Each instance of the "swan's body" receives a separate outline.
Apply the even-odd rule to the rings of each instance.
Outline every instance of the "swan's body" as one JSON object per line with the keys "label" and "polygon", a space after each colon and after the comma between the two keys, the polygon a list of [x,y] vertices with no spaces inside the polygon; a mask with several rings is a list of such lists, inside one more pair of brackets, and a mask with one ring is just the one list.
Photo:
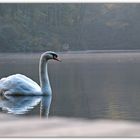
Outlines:
{"label": "swan's body", "polygon": [[43,94],[39,85],[29,78],[21,74],[17,74],[9,76],[6,78],[2,78],[0,81],[0,89],[1,93],[8,94],[8,95],[13,94],[30,95],[28,94],[37,95],[41,95]]}
{"label": "swan's body", "polygon": [[49,59],[59,60],[56,53],[50,51],[42,54],[40,59],[39,66],[39,70],[40,86],[35,82],[29,78],[21,74],[17,74],[9,76],[0,80],[0,92],[1,94],[10,95],[51,95],[52,93],[50,84],[47,69],[47,63]]}

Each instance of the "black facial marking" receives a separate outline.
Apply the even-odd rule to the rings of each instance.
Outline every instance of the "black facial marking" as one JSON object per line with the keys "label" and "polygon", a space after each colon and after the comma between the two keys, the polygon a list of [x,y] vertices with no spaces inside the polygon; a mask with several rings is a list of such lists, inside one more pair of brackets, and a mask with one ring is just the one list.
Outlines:
{"label": "black facial marking", "polygon": [[53,58],[57,58],[58,56],[56,54],[52,53],[53,57]]}

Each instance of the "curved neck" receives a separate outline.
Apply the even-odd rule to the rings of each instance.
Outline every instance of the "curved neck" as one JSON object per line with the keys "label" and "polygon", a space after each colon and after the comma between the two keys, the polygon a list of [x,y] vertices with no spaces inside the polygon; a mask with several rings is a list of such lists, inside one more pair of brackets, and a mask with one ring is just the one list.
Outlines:
{"label": "curved neck", "polygon": [[46,61],[43,56],[41,56],[39,64],[39,76],[41,89],[43,94],[47,95],[51,95],[52,93],[52,92],[49,79],[47,65],[48,60]]}

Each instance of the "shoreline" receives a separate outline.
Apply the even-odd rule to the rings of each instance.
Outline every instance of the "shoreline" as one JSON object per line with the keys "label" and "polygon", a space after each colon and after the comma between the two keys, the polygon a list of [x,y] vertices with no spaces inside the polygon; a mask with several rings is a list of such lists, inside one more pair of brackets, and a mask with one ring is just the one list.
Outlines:
{"label": "shoreline", "polygon": [[8,120],[8,118],[6,119],[0,120],[1,124],[0,129],[0,137],[4,137],[2,138],[9,137],[37,137],[59,137],[57,138],[64,137],[86,137],[90,138],[95,137],[115,137],[113,138],[120,137],[140,137],[140,123],[138,122],[118,120],[110,120],[100,119],[94,120],[78,119],[74,118],[56,117],[50,117],[49,119],[41,118],[43,119],[37,118],[24,118],[12,119]]}
{"label": "shoreline", "polygon": [[[140,52],[140,49],[136,49],[138,50],[82,50],[68,51],[56,51],[52,50],[51,51],[53,51],[60,54],[72,54],[87,53],[123,53],[127,52],[125,53],[130,52],[128,53],[133,52]],[[41,51],[42,52],[0,52],[0,54],[42,54],[42,53],[46,51]],[[45,50],[48,51],[50,51],[50,50]]]}

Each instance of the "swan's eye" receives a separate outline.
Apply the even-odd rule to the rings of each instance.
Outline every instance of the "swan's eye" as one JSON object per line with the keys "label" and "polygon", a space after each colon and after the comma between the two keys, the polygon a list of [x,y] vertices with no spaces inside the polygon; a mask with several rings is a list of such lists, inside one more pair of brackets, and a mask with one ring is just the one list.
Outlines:
{"label": "swan's eye", "polygon": [[55,54],[53,54],[53,58],[57,58],[58,56]]}

